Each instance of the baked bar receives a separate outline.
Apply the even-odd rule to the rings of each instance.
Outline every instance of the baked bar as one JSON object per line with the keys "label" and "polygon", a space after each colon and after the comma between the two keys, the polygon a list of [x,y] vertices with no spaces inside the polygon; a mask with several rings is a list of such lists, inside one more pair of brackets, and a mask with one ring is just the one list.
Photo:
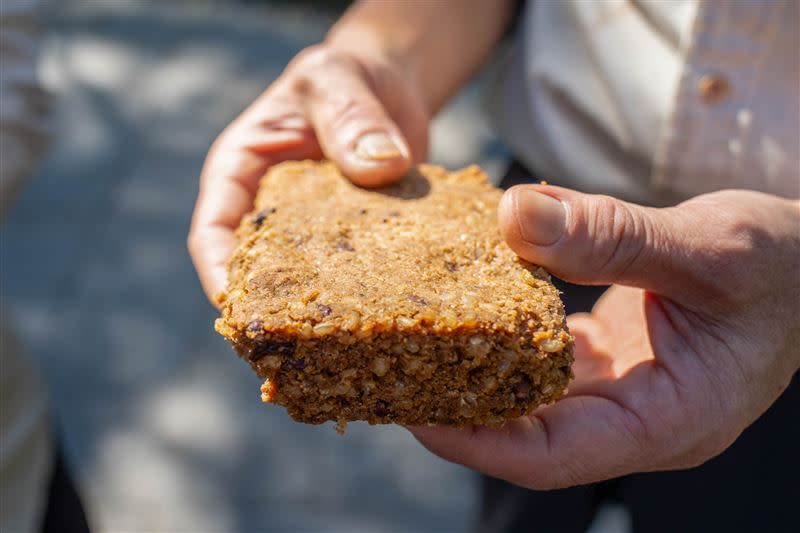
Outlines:
{"label": "baked bar", "polygon": [[278,164],[261,180],[254,211],[244,217],[237,231],[240,244],[230,260],[228,289],[217,298],[222,310],[215,327],[266,381],[261,388],[263,401],[284,405],[295,420],[315,424],[334,419],[341,424],[355,420],[381,423],[466,425],[475,424],[497,427],[561,396],[571,376],[572,344],[558,292],[543,269],[518,259],[499,234],[495,216],[501,191],[492,186],[476,165],[453,173],[424,164],[395,185],[374,191],[352,185],[332,163],[304,161]]}

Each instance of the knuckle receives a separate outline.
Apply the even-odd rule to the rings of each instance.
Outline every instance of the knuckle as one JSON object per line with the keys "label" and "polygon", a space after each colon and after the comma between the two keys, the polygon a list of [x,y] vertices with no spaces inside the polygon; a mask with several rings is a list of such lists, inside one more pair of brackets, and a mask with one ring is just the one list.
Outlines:
{"label": "knuckle", "polygon": [[287,71],[292,71],[296,69],[304,69],[308,68],[313,69],[322,67],[329,63],[334,55],[327,47],[318,44],[307,47],[299,52],[290,62],[287,67]]}
{"label": "knuckle", "polygon": [[590,245],[587,249],[588,255],[585,260],[597,265],[599,272],[612,279],[623,279],[632,266],[639,260],[651,239],[648,234],[648,224],[642,212],[630,205],[607,196],[597,196],[590,204],[586,214],[586,234],[591,236]]}
{"label": "knuckle", "polygon": [[365,70],[360,61],[351,55],[340,51],[334,51],[323,45],[314,45],[303,50],[290,62],[285,71],[288,75],[290,90],[301,97],[317,97],[329,94],[330,79],[336,77],[353,76],[365,79]]}
{"label": "knuckle", "polygon": [[209,148],[206,158],[206,166],[215,159],[217,155],[232,147],[234,144],[234,136],[231,132],[233,128],[232,124],[216,137]]}
{"label": "knuckle", "polygon": [[373,102],[366,98],[360,98],[349,97],[338,100],[334,100],[331,104],[330,126],[335,131],[343,129],[345,125],[358,122],[363,124],[362,129],[366,128],[368,124],[382,120],[384,116],[382,109]]}

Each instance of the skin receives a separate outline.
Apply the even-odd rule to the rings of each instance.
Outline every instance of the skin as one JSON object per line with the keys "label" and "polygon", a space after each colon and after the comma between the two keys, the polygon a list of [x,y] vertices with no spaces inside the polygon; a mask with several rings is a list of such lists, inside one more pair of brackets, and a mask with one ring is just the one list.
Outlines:
{"label": "skin", "polygon": [[[551,489],[598,481],[629,473],[694,467],[722,452],[779,397],[800,365],[800,202],[749,191],[721,191],[697,197],[672,208],[655,209],[551,186],[524,184],[506,192],[499,209],[500,229],[515,253],[569,281],[587,284],[613,284],[589,314],[570,315],[567,322],[576,340],[575,378],[566,398],[496,430],[482,428],[415,427],[409,429],[431,452],[479,471],[533,489]],[[335,161],[355,183],[374,187],[398,179],[411,165],[426,158],[429,119],[478,68],[505,31],[512,12],[512,2],[461,1],[465,9],[453,10],[444,2],[362,2],[355,5],[332,30],[325,42],[299,53],[281,76],[220,135],[207,156],[189,238],[190,252],[210,299],[225,286],[225,263],[236,243],[232,230],[251,207],[258,179],[269,166],[283,160],[326,157]],[[379,152],[361,150],[360,138],[367,134],[383,134]]]}

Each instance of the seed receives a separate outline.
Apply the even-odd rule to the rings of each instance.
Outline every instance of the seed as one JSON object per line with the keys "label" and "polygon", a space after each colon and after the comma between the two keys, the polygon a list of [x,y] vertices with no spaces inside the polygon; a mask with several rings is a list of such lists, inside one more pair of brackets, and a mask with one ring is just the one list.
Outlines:
{"label": "seed", "polygon": [[565,345],[564,342],[559,339],[551,338],[543,341],[538,345],[541,350],[548,353],[552,353],[557,352],[563,349]]}
{"label": "seed", "polygon": [[344,383],[339,383],[335,385],[331,391],[331,395],[336,396],[346,396],[350,394],[351,388],[348,384]]}
{"label": "seed", "polygon": [[396,318],[396,321],[399,326],[404,328],[408,328],[412,327],[418,323],[415,319],[408,317],[401,316]]}
{"label": "seed", "polygon": [[468,312],[463,315],[462,320],[463,325],[467,327],[471,327],[477,324],[477,318],[475,314],[471,312]]}
{"label": "seed", "polygon": [[461,297],[461,301],[464,306],[469,307],[473,307],[475,306],[477,302],[475,296],[471,293],[467,294],[462,294]]}
{"label": "seed", "polygon": [[487,340],[480,336],[477,335],[470,338],[468,345],[466,349],[467,353],[473,358],[480,357],[487,355],[491,349],[491,344]]}
{"label": "seed", "polygon": [[319,290],[315,289],[313,289],[309,291],[301,298],[304,303],[308,303],[313,301],[317,299],[319,295]]}
{"label": "seed", "polygon": [[341,241],[336,244],[335,248],[338,250],[347,251],[351,252],[355,250],[354,249],[350,243],[346,241]]}
{"label": "seed", "polygon": [[441,313],[441,320],[443,324],[449,327],[453,327],[456,325],[458,318],[456,314],[452,309],[446,308]]}
{"label": "seed", "polygon": [[318,324],[313,327],[313,331],[316,336],[324,336],[329,334],[333,332],[336,328],[334,324],[330,323],[323,323]]}
{"label": "seed", "polygon": [[372,360],[371,367],[373,373],[380,377],[384,376],[388,372],[389,366],[389,361],[386,359],[381,357],[377,357]]}
{"label": "seed", "polygon": [[288,309],[290,317],[295,318],[293,319],[298,319],[304,316],[306,308],[304,303],[293,301],[288,304]]}
{"label": "seed", "polygon": [[445,261],[444,264],[445,268],[450,272],[455,272],[458,270],[458,266],[456,263],[449,261]]}
{"label": "seed", "polygon": [[316,306],[317,310],[322,314],[322,316],[326,317],[331,314],[332,310],[328,305],[321,304],[317,303]]}
{"label": "seed", "polygon": [[403,371],[407,374],[411,375],[417,373],[422,367],[423,364],[418,358],[415,357],[411,358],[405,358],[403,361]]}
{"label": "seed", "polygon": [[342,322],[342,328],[348,331],[352,332],[356,330],[360,324],[361,317],[359,312],[354,310],[350,310],[345,316]]}
{"label": "seed", "polygon": [[419,352],[420,348],[419,344],[414,340],[412,339],[407,339],[405,342],[406,348],[409,352],[414,353],[415,353]]}
{"label": "seed", "polygon": [[298,333],[301,338],[306,339],[310,339],[313,335],[313,329],[310,323],[303,323],[299,328]]}

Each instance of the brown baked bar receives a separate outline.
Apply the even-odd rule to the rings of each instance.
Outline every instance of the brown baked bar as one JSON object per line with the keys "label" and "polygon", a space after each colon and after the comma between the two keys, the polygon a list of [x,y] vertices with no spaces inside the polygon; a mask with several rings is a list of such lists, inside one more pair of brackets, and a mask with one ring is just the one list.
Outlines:
{"label": "brown baked bar", "polygon": [[285,406],[293,419],[311,424],[365,420],[374,423],[430,424],[499,426],[561,396],[571,376],[572,344],[559,295],[545,270],[519,260],[499,235],[495,213],[502,192],[489,184],[481,170],[474,166],[453,173],[425,164],[393,186],[378,190],[361,189],[344,178],[333,164],[306,161],[278,164],[262,179],[253,212],[245,216],[237,231],[241,242],[230,261],[228,290],[218,297],[223,312],[215,327],[266,381],[262,387],[262,400]]}

